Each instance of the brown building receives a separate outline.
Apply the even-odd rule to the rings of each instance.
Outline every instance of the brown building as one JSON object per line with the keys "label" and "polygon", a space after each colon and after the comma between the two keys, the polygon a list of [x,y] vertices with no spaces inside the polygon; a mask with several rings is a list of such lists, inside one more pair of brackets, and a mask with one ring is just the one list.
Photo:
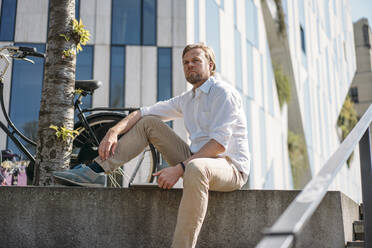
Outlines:
{"label": "brown building", "polygon": [[355,104],[355,108],[360,118],[372,102],[372,50],[371,46],[372,40],[372,34],[371,29],[367,20],[369,19],[363,18],[358,21],[354,23],[354,34],[356,54],[357,66],[357,70],[350,89],[349,93],[352,99]]}

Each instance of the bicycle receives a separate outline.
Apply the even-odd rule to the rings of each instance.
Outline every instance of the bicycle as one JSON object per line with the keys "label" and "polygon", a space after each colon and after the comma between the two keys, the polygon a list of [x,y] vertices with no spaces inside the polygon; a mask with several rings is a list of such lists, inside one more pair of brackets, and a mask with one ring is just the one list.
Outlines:
{"label": "bicycle", "polygon": [[[98,154],[98,145],[109,129],[132,112],[138,110],[138,108],[111,108],[107,107],[87,108],[81,108],[82,100],[85,96],[91,95],[103,84],[99,81],[93,80],[75,80],[75,87],[77,96],[74,102],[74,110],[77,115],[78,120],[74,123],[74,130],[78,130],[78,134],[73,142],[73,151],[70,166],[72,168],[78,164],[89,164]],[[0,73],[0,100],[2,112],[8,125],[0,121],[0,127],[14,143],[21,152],[27,157],[30,162],[28,168],[28,176],[32,178],[35,158],[31,151],[25,147],[25,143],[32,147],[36,147],[36,142],[25,136],[14,124],[11,120],[5,108],[3,93],[4,85],[4,76],[8,69],[11,59],[23,60],[27,62],[34,63],[29,57],[38,57],[45,58],[45,54],[37,52],[35,48],[30,47],[4,46],[0,48],[0,62],[6,63],[3,69]],[[156,185],[153,173],[160,168],[160,155],[151,143],[142,153],[132,160],[128,162],[124,169],[120,167],[113,173],[108,175],[111,180],[111,185],[105,185],[115,187],[122,186],[126,186],[125,178],[128,180],[127,187],[144,187]],[[129,170],[128,174],[125,170]]]}

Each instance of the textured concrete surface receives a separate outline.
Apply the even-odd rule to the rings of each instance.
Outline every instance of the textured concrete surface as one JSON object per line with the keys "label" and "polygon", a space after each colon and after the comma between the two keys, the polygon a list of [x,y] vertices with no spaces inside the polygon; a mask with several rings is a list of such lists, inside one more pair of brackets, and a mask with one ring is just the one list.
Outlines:
{"label": "textured concrete surface", "polygon": [[[183,190],[137,189],[102,189],[63,187],[0,187],[0,247],[80,247],[169,247],[175,225],[178,206]],[[262,236],[261,232],[263,228],[272,224],[294,198],[299,191],[246,190],[227,193],[211,192],[207,215],[200,235],[197,247],[254,247]],[[302,234],[296,239],[296,247],[328,247],[333,248],[344,247],[345,241],[351,240],[352,231],[351,222],[358,219],[358,205],[339,192],[329,192],[311,220],[304,229]]]}

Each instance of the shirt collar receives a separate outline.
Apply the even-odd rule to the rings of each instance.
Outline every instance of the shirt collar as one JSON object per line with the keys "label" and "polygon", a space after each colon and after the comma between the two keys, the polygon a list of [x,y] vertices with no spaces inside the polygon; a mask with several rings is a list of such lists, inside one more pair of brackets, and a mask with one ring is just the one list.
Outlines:
{"label": "shirt collar", "polygon": [[197,90],[199,89],[206,94],[209,94],[211,88],[215,81],[214,77],[210,77],[207,81],[204,82],[201,86],[197,88]]}

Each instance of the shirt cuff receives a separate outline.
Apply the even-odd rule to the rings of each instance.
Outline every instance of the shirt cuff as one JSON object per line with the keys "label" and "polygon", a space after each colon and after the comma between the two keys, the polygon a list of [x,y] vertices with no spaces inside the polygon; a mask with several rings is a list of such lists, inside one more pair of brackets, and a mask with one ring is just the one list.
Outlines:
{"label": "shirt cuff", "polygon": [[147,112],[148,112],[146,107],[141,107],[140,109],[141,117],[145,116],[146,114],[147,116]]}

